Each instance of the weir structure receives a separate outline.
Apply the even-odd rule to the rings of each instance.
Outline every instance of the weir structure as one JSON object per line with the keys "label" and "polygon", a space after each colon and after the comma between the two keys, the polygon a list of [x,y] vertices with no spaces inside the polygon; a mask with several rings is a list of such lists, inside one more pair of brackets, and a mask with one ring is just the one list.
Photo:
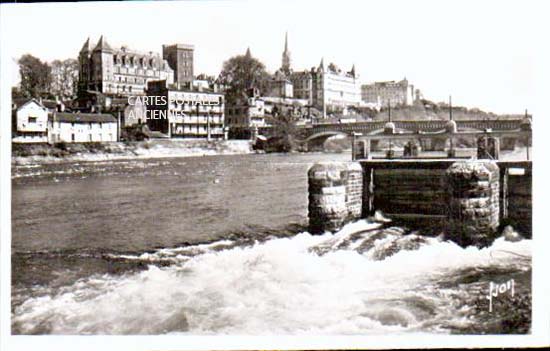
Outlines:
{"label": "weir structure", "polygon": [[[353,136],[352,162],[328,162],[315,164],[308,172],[309,184],[309,213],[310,229],[313,234],[337,230],[350,221],[368,217],[379,211],[393,219],[423,226],[428,223],[441,229],[447,238],[462,246],[475,245],[479,247],[489,245],[505,225],[511,225],[525,237],[530,237],[532,230],[532,163],[529,159],[529,149],[531,141],[531,120],[526,120],[515,131],[458,131],[454,122],[450,120],[444,131],[436,133],[422,133],[421,137],[442,139],[447,153],[443,156],[423,155],[422,144],[415,142],[420,135],[396,130],[395,125],[389,121],[380,132],[367,135],[357,135]],[[524,139],[527,152],[527,161],[509,161],[499,160],[501,145],[500,141],[502,137]],[[477,150],[473,155],[457,156],[456,140],[465,137],[476,138]],[[373,140],[386,142],[385,157],[373,157],[371,150]],[[397,140],[409,141],[405,144],[401,143],[399,150],[391,145]]]}

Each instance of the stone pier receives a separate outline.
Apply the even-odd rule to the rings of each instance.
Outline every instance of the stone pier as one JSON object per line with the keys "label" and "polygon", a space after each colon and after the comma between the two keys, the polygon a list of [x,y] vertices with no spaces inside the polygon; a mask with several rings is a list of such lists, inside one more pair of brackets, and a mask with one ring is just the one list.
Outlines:
{"label": "stone pier", "polygon": [[499,226],[500,210],[499,203],[500,184],[499,186],[500,172],[496,162],[488,161],[463,161],[454,163],[446,172],[445,184],[447,195],[448,227],[446,231],[447,238],[464,247],[469,245],[484,246],[491,243]]}
{"label": "stone pier", "polygon": [[309,185],[309,225],[311,233],[322,233],[326,231],[336,231],[343,227],[346,223],[359,219],[362,213],[363,181],[363,171],[359,163],[351,162],[322,162],[316,164],[310,168],[308,173]]}

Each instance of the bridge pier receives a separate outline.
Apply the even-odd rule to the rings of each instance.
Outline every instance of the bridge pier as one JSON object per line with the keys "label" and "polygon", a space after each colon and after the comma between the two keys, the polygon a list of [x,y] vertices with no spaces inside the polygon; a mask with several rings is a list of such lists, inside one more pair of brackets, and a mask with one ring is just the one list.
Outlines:
{"label": "bridge pier", "polygon": [[515,150],[516,144],[516,138],[508,137],[503,137],[505,138],[501,138],[500,147],[501,150],[505,150],[509,151],[511,150]]}
{"label": "bridge pier", "polygon": [[444,151],[445,149],[446,143],[446,139],[444,138],[430,137],[432,138],[420,138],[420,146],[422,150],[427,151]]}
{"label": "bridge pier", "polygon": [[477,159],[489,159],[498,160],[500,152],[500,145],[498,137],[486,136],[480,136],[477,140]]}
{"label": "bridge pier", "polygon": [[420,145],[414,140],[412,140],[408,142],[404,145],[403,157],[410,157],[415,158],[413,157],[418,157],[421,150],[421,149]]}
{"label": "bridge pier", "polygon": [[370,157],[370,140],[360,139],[355,139],[355,136],[352,142],[352,146],[353,160],[360,159],[369,159]]}

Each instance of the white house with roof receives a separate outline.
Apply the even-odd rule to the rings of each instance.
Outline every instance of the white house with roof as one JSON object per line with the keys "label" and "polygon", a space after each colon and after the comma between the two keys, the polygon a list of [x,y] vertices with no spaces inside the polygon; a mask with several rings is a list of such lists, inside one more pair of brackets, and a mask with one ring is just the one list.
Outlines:
{"label": "white house with roof", "polygon": [[44,143],[48,141],[48,111],[38,100],[30,98],[32,99],[19,99],[13,103],[12,116],[12,120],[13,142],[26,143]]}
{"label": "white house with roof", "polygon": [[118,135],[118,126],[117,119],[113,116],[109,114],[75,113],[56,112],[51,115],[49,122],[49,134],[48,138],[50,143],[65,142],[69,143],[74,142],[84,143],[85,142],[112,142],[117,141]]}

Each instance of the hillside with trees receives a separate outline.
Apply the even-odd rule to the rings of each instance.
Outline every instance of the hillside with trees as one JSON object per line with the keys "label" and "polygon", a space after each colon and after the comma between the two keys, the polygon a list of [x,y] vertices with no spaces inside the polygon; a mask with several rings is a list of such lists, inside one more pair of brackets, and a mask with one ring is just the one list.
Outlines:
{"label": "hillside with trees", "polygon": [[[445,103],[437,103],[427,100],[422,100],[411,106],[402,106],[391,108],[391,116],[392,120],[448,120],[450,117],[449,104]],[[480,120],[503,119],[515,119],[522,118],[524,114],[498,114],[484,111],[478,108],[470,108],[458,106],[452,106],[452,115],[454,120]],[[388,120],[389,111],[387,107],[379,111],[373,116],[373,120]]]}

